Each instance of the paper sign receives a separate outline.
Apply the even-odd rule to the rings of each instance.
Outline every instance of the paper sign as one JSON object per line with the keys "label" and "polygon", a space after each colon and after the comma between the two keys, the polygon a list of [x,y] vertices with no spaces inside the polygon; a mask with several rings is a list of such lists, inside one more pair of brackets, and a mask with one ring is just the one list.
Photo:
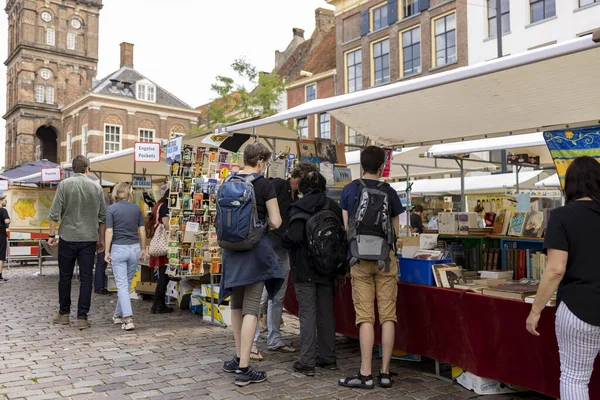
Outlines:
{"label": "paper sign", "polygon": [[199,230],[199,223],[195,222],[187,222],[186,225],[186,232],[198,232]]}
{"label": "paper sign", "polygon": [[220,146],[225,140],[231,136],[230,134],[212,134],[214,135],[209,135],[205,137],[202,141],[202,143],[207,144],[211,146],[220,147]]}
{"label": "paper sign", "polygon": [[41,181],[44,182],[56,182],[61,180],[61,168],[59,167],[54,167],[52,168],[42,168],[41,171]]}
{"label": "paper sign", "polygon": [[518,194],[516,195],[517,203],[517,211],[526,212],[530,212],[531,210],[531,203],[530,205],[531,198],[530,194]]}
{"label": "paper sign", "polygon": [[160,143],[148,142],[135,142],[134,147],[134,162],[160,162]]}
{"label": "paper sign", "polygon": [[182,146],[182,138],[183,137],[179,136],[169,140],[168,146],[167,149],[167,162],[178,160],[181,158]]}
{"label": "paper sign", "polygon": [[4,191],[8,190],[8,188],[9,184],[7,180],[0,180],[0,191]]}
{"label": "paper sign", "polygon": [[437,246],[438,238],[438,234],[421,234],[420,237],[420,248],[423,249],[428,250],[432,250],[436,248]]}
{"label": "paper sign", "polygon": [[132,184],[133,188],[151,189],[152,187],[152,182],[150,177],[149,176],[141,175],[133,175],[132,180]]}

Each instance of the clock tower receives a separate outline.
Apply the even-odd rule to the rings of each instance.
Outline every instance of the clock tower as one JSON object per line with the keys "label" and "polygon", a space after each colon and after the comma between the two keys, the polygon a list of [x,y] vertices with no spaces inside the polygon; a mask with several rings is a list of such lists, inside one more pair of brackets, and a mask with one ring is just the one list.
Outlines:
{"label": "clock tower", "polygon": [[7,69],[7,108],[3,117],[6,121],[6,169],[35,160],[45,159],[58,163],[59,150],[64,133],[62,109],[79,98],[90,89],[97,72],[98,51],[99,14],[103,0],[7,0],[5,10],[8,15],[8,56],[5,62]]}

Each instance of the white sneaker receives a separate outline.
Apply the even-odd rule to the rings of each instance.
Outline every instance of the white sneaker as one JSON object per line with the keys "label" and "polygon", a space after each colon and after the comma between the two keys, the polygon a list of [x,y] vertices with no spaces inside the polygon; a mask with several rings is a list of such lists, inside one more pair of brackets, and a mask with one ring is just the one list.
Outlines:
{"label": "white sneaker", "polygon": [[124,322],[123,318],[122,317],[115,314],[112,318],[113,320],[113,324],[116,325],[123,324]]}
{"label": "white sneaker", "polygon": [[132,317],[128,317],[123,319],[123,323],[121,327],[123,330],[130,331],[135,329],[135,328]]}

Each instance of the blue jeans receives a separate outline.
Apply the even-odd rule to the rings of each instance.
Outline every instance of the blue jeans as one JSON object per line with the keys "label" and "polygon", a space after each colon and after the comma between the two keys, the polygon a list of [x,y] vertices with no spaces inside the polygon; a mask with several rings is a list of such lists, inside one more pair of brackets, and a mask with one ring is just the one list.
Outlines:
{"label": "blue jeans", "polygon": [[[275,252],[278,258],[284,277],[284,282],[281,288],[277,293],[272,300],[268,300],[267,322],[268,330],[267,346],[269,350],[273,350],[289,345],[283,341],[280,329],[280,324],[283,311],[283,300],[286,294],[290,269],[289,251],[280,247],[275,247]],[[260,322],[256,329],[254,343],[256,343],[260,333]],[[266,290],[263,294],[263,300],[261,302],[266,300]]]}
{"label": "blue jeans", "polygon": [[112,268],[118,291],[118,299],[115,314],[122,317],[132,317],[132,312],[130,293],[130,289],[132,281],[137,269],[141,253],[141,248],[139,244],[131,245],[113,245],[110,252]]}

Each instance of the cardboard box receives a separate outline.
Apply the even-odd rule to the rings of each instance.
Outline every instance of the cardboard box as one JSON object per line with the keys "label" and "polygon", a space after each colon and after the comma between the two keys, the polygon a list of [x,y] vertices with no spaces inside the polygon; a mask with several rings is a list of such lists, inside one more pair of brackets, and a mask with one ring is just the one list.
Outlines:
{"label": "cardboard box", "polygon": [[229,306],[217,306],[216,304],[212,305],[209,301],[202,300],[203,310],[203,320],[208,322],[212,322],[211,316],[211,312],[214,317],[214,323],[224,327],[231,325],[231,310]]}
{"label": "cardboard box", "polygon": [[458,383],[464,387],[480,395],[507,394],[528,390],[526,389],[511,385],[495,380],[481,377],[466,371],[458,367],[452,367],[452,378]]}
{"label": "cardboard box", "polygon": [[167,284],[166,296],[169,297],[176,299],[179,297],[179,282],[175,281],[169,281],[168,286]]}
{"label": "cardboard box", "polygon": [[[202,284],[201,287],[201,291],[200,296],[206,299],[209,299],[212,295],[213,299],[218,300],[220,295],[220,287],[219,285],[215,285],[213,286],[213,290],[211,290],[211,285],[209,284]],[[230,297],[228,297],[223,300],[227,302],[229,302],[230,301]]]}
{"label": "cardboard box", "polygon": [[413,258],[414,254],[420,249],[420,237],[408,236],[406,237],[402,237],[398,240],[401,243],[400,250],[403,258]]}
{"label": "cardboard box", "polygon": [[156,292],[157,283],[153,282],[141,282],[141,281],[137,283],[136,287],[136,291],[140,293],[148,294],[152,294]]}

